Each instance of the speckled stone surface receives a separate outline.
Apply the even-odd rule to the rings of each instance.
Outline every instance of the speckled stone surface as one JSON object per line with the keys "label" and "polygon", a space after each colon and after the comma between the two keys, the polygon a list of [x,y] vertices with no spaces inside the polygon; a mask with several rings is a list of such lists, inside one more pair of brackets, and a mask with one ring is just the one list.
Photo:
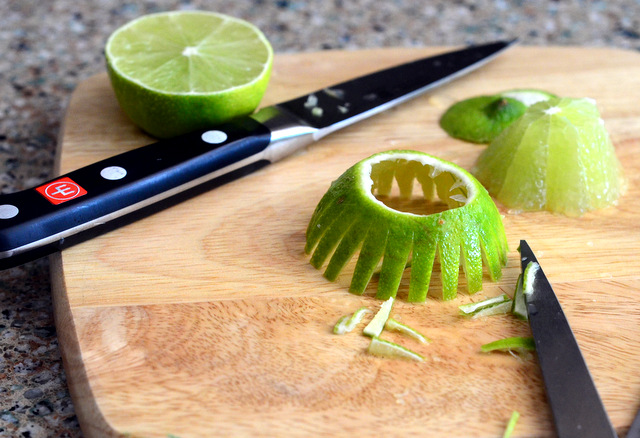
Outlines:
{"label": "speckled stone surface", "polygon": [[[436,45],[461,45],[517,36],[527,45],[606,46],[640,50],[640,0],[572,0],[566,1],[482,0],[429,1],[407,0],[314,0],[140,1],[93,0],[81,2],[69,0],[3,0],[0,4],[0,182],[2,194],[34,186],[51,177],[57,138],[68,100],[76,85],[89,76],[104,71],[103,46],[110,33],[124,23],[146,13],[179,9],[207,9],[229,14],[251,21],[264,31],[277,52],[315,51],[331,49]],[[53,320],[48,261],[44,259],[0,273],[0,437],[82,437],[67,387]]]}

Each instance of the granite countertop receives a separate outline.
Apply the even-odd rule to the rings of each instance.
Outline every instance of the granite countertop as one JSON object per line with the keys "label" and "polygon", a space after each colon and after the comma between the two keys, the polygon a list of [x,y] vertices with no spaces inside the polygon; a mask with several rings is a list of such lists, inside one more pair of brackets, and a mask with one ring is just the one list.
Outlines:
{"label": "granite countertop", "polygon": [[[3,194],[35,186],[51,177],[56,145],[66,105],[76,85],[85,78],[104,71],[103,46],[109,34],[122,24],[143,14],[174,9],[202,9],[213,10],[246,19],[260,27],[271,41],[276,52],[290,52],[401,46],[462,45],[518,36],[524,45],[557,45],[604,46],[640,50],[640,2],[636,0],[547,1],[529,2],[522,0],[391,1],[365,0],[250,0],[230,2],[189,0],[155,1],[93,0],[88,2],[21,0],[4,0],[0,5],[0,115],[0,182]],[[82,436],[67,387],[53,319],[48,261],[43,259],[0,273],[0,437],[78,437]]]}

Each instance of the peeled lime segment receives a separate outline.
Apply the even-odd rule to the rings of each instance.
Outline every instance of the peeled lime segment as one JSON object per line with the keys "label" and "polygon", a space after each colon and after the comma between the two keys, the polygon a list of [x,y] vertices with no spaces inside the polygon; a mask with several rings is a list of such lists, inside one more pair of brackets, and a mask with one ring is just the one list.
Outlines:
{"label": "peeled lime segment", "polygon": [[[324,276],[331,280],[335,279],[353,256],[358,254],[349,289],[354,294],[363,294],[377,268],[381,265],[376,298],[383,299],[396,296],[406,268],[410,266],[408,301],[425,302],[435,261],[439,261],[444,300],[456,298],[461,265],[467,280],[468,292],[474,293],[482,289],[483,266],[487,267],[490,278],[496,280],[500,278],[502,265],[506,264],[507,244],[501,217],[495,205],[482,185],[463,169],[453,164],[417,151],[390,151],[374,155],[354,165],[333,182],[318,204],[307,228],[305,251],[311,255],[311,264],[319,269],[329,260]],[[394,192],[394,180],[398,183],[400,197],[411,196],[415,188],[410,178],[419,182],[425,203],[432,203],[437,199],[448,208],[443,211],[422,214],[400,211],[388,206],[380,199]]]}
{"label": "peeled lime segment", "polygon": [[204,129],[254,111],[260,102],[268,84],[273,61],[273,50],[263,33],[250,23],[233,17],[206,11],[174,11],[145,15],[122,26],[109,37],[104,49],[110,80],[121,108],[134,123],[155,137],[171,137],[198,129]]}
{"label": "peeled lime segment", "polygon": [[412,360],[420,362],[424,361],[424,357],[417,353],[398,344],[385,340],[381,339],[378,337],[373,337],[370,343],[367,351],[371,354],[382,357],[393,358],[398,358]]}
{"label": "peeled lime segment", "polygon": [[478,96],[458,102],[450,107],[443,115],[440,120],[440,126],[452,137],[475,143],[489,143],[510,124],[524,113],[527,106],[518,100],[501,96]]}
{"label": "peeled lime segment", "polygon": [[570,216],[579,216],[587,212],[616,204],[626,187],[623,172],[595,103],[590,99],[555,98],[532,105],[524,115],[498,136],[482,154],[475,165],[474,174],[499,201],[514,211],[534,211],[545,210]]}

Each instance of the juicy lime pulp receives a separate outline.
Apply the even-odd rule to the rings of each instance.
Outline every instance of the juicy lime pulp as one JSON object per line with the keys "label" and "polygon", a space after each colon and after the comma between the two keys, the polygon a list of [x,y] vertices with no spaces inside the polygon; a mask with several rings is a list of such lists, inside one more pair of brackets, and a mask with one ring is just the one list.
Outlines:
{"label": "juicy lime pulp", "polygon": [[547,101],[540,102],[530,107],[523,116],[511,125],[480,155],[473,172],[492,195],[506,206],[516,210],[546,210],[572,216],[578,216],[588,211],[606,207],[615,203],[624,190],[624,179],[621,166],[616,156],[615,151],[595,103],[590,99],[555,98]]}
{"label": "juicy lime pulp", "polygon": [[105,52],[108,70],[117,99],[125,113],[144,130],[158,137],[167,137],[198,129],[202,129],[251,112],[258,106],[268,83],[273,60],[273,49],[261,31],[248,22],[217,13],[200,11],[176,11],[143,16],[117,29],[106,42]]}
{"label": "juicy lime pulp", "polygon": [[[408,301],[425,302],[435,259],[439,260],[444,299],[453,299],[457,292],[460,265],[466,274],[468,292],[473,293],[482,289],[483,260],[492,279],[500,279],[502,265],[506,264],[507,244],[500,214],[484,187],[470,174],[456,165],[416,151],[390,151],[374,155],[353,165],[335,181],[320,201],[307,228],[305,252],[312,253],[311,264],[318,269],[330,258],[324,274],[332,282],[358,250],[359,253],[350,285],[351,293],[362,294],[382,259],[376,298],[387,299],[396,295],[406,266],[411,264]],[[424,204],[439,199],[446,204],[447,209],[429,214],[416,214],[391,208],[376,197],[389,196],[395,178],[402,198],[411,197],[415,180],[421,187]]]}

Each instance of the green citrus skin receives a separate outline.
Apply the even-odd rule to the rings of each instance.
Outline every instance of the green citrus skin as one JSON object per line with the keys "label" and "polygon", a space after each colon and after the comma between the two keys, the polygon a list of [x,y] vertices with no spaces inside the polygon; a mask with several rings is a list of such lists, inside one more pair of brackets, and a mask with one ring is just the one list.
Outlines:
{"label": "green citrus skin", "polygon": [[510,124],[524,113],[526,109],[526,105],[518,100],[512,98],[499,96],[479,96],[458,102],[450,107],[443,115],[440,120],[441,127],[452,137],[475,143],[489,143]]}
{"label": "green citrus skin", "polygon": [[[500,214],[484,187],[470,174],[456,165],[419,152],[398,150],[376,154],[352,166],[335,181],[320,201],[307,228],[305,252],[311,255],[311,264],[318,269],[329,259],[324,275],[333,282],[355,253],[359,252],[349,291],[362,295],[382,259],[376,299],[387,299],[396,295],[405,267],[411,266],[408,301],[423,302],[427,297],[434,261],[440,262],[444,300],[456,298],[460,265],[465,272],[469,292],[474,293],[482,289],[483,262],[492,280],[498,280],[508,252],[506,238]],[[434,214],[422,215],[394,210],[377,199],[374,195],[384,196],[389,194],[395,177],[402,197],[410,197],[414,180],[419,182],[426,202],[437,199],[447,203],[448,209]]]}
{"label": "green citrus skin", "polygon": [[117,29],[108,39],[105,49],[107,69],[115,95],[121,108],[134,123],[151,135],[160,138],[172,137],[185,133],[211,127],[237,117],[252,113],[258,106],[265,92],[272,71],[273,49],[259,29],[245,21],[213,12],[195,11],[174,11],[143,16]]}

